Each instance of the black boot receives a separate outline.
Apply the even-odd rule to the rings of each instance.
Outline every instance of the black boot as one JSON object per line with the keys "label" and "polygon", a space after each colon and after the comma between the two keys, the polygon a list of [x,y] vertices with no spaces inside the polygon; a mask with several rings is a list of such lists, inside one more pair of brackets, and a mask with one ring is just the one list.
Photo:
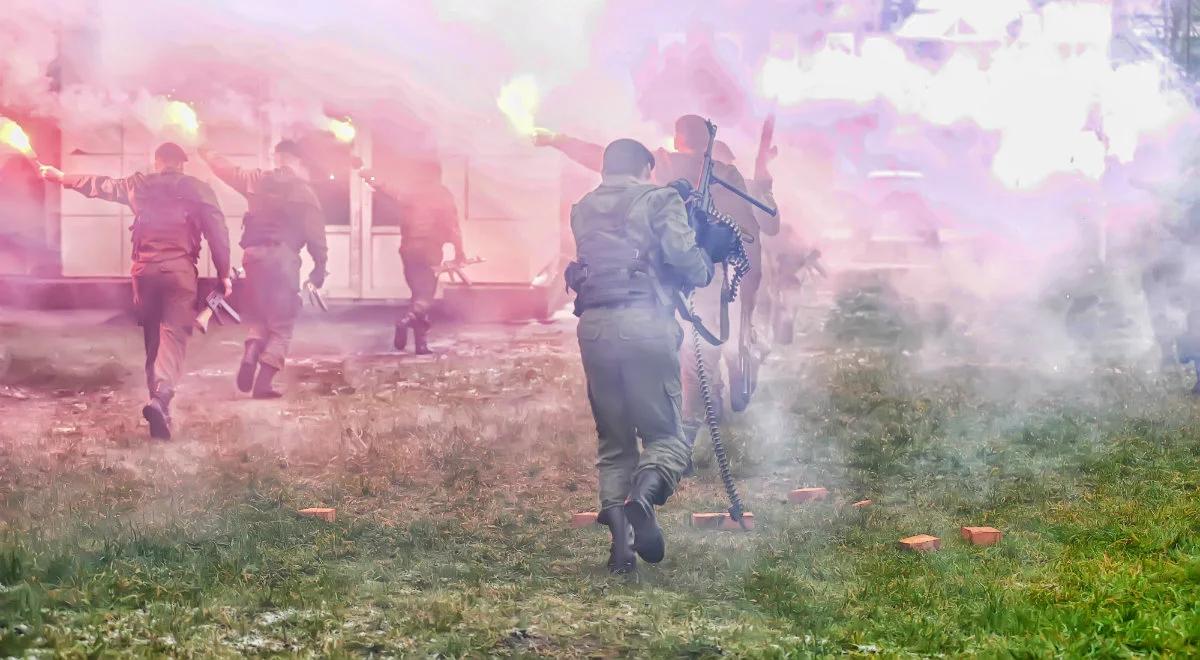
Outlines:
{"label": "black boot", "polygon": [[413,331],[414,343],[414,353],[417,355],[428,355],[432,354],[427,342],[428,336],[428,332],[431,326],[428,316],[422,315],[416,317],[411,325]]}
{"label": "black boot", "polygon": [[250,393],[254,384],[258,362],[259,355],[261,354],[261,344],[256,340],[246,340],[245,345],[244,354],[239,367],[236,380],[237,386],[240,391],[244,393]]}
{"label": "black boot", "polygon": [[279,370],[272,366],[263,363],[259,365],[258,374],[253,386],[253,391],[252,396],[256,399],[276,399],[284,396],[280,392],[275,390],[272,385],[272,381]]}
{"label": "black boot", "polygon": [[624,507],[625,516],[633,528],[635,550],[642,559],[650,563],[659,563],[665,557],[665,541],[655,516],[654,506],[664,504],[669,493],[664,478],[656,469],[644,469],[635,475],[633,485],[627,497]]}
{"label": "black boot", "polygon": [[605,509],[600,513],[598,521],[609,527],[612,541],[610,547],[610,551],[607,567],[610,573],[616,575],[624,575],[636,572],[636,555],[634,549],[634,542],[633,531],[627,519],[623,507],[618,506]]}
{"label": "black boot", "polygon": [[396,323],[393,342],[394,346],[397,351],[404,351],[407,345],[407,338],[409,325],[411,316],[407,315]]}
{"label": "black boot", "polygon": [[147,420],[150,428],[150,434],[153,439],[166,440],[171,439],[171,422],[169,408],[173,393],[170,389],[160,385],[142,410],[143,417]]}

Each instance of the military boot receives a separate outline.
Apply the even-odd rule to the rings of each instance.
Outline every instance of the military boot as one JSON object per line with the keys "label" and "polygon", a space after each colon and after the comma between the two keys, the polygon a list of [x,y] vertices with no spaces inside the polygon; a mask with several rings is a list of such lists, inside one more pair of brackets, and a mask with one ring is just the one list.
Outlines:
{"label": "military boot", "polygon": [[171,389],[160,384],[142,410],[143,417],[147,420],[150,428],[150,434],[152,438],[162,440],[171,440],[171,421],[169,408],[173,393]]}
{"label": "military boot", "polygon": [[410,321],[410,315],[407,315],[396,323],[393,342],[395,349],[402,352],[406,349],[407,343],[408,330]]}
{"label": "military boot", "polygon": [[253,386],[252,397],[256,399],[275,399],[283,397],[282,393],[274,389],[272,382],[279,369],[264,363],[259,365],[257,378],[255,380]]}
{"label": "military boot", "polygon": [[416,317],[411,326],[413,331],[414,345],[414,353],[417,355],[429,355],[433,353],[428,346],[428,332],[431,326],[427,313]]}
{"label": "military boot", "polygon": [[656,469],[643,469],[634,476],[634,483],[623,506],[625,515],[633,529],[635,550],[642,559],[650,563],[659,563],[665,557],[665,541],[655,515],[654,506],[664,504],[669,494],[667,485],[662,475]]}
{"label": "military boot", "polygon": [[255,380],[256,373],[258,366],[258,360],[262,350],[262,345],[260,341],[256,340],[247,340],[245,343],[244,354],[240,364],[236,379],[237,387],[241,392],[248,393],[252,390]]}
{"label": "military boot", "polygon": [[633,531],[626,517],[623,507],[617,506],[602,510],[597,521],[609,527],[611,536],[610,552],[607,567],[610,573],[616,575],[624,575],[636,572],[636,555],[634,549],[634,542]]}

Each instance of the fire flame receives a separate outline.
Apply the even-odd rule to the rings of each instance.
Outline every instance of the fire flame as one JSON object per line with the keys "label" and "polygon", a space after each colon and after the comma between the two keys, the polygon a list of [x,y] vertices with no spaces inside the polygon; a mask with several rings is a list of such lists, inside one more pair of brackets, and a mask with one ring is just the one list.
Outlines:
{"label": "fire flame", "polygon": [[5,117],[0,116],[0,142],[8,146],[17,151],[26,157],[36,159],[36,155],[28,136],[20,126],[15,122]]}
{"label": "fire flame", "polygon": [[540,102],[539,92],[536,81],[531,75],[524,75],[514,78],[501,88],[497,101],[497,106],[506,117],[511,125],[520,135],[530,137],[535,135],[537,128],[535,121],[535,114]]}
{"label": "fire flame", "polygon": [[350,119],[344,119],[328,118],[328,129],[338,141],[345,143],[352,143],[356,137],[357,131]]}
{"label": "fire flame", "polygon": [[188,138],[195,138],[199,132],[200,124],[198,117],[193,107],[186,103],[176,100],[167,101],[164,113],[164,124],[176,127],[184,133]]}
{"label": "fire flame", "polygon": [[1143,135],[1166,127],[1187,107],[1182,95],[1169,89],[1163,72],[1155,61],[1112,65],[1107,52],[1112,35],[1111,20],[1105,5],[1089,3],[1055,3],[1039,12],[1011,13],[1008,18],[987,17],[992,25],[1019,18],[1021,27],[1016,34],[958,49],[935,70],[912,58],[902,45],[886,37],[863,38],[856,49],[851,35],[830,35],[822,49],[802,59],[767,58],[760,71],[758,82],[762,95],[789,106],[812,101],[842,101],[866,105],[883,101],[898,113],[942,127],[965,121],[1000,135],[999,147],[992,162],[992,176],[1014,189],[1036,186],[1057,174],[1070,173],[1097,180],[1105,174],[1109,159],[1130,162]]}

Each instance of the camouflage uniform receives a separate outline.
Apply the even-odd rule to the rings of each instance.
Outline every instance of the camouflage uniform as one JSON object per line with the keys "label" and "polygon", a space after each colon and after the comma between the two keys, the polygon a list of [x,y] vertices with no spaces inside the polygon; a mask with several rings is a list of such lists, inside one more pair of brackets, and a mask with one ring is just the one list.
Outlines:
{"label": "camouflage uniform", "polygon": [[[578,292],[576,304],[580,319],[577,331],[591,406],[599,435],[598,453],[599,495],[602,510],[623,505],[636,473],[653,469],[660,474],[669,491],[673,491],[690,458],[690,448],[682,432],[679,351],[683,336],[672,305],[672,296],[677,287],[705,286],[713,275],[712,263],[697,245],[681,197],[673,190],[644,183],[630,176],[605,176],[603,183],[573,207],[570,221],[580,260],[589,272]],[[609,248],[592,248],[607,242]]]}

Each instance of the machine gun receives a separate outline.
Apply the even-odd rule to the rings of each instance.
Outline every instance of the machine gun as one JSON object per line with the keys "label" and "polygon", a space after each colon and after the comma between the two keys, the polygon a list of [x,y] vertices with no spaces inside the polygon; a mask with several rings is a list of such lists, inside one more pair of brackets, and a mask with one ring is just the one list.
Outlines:
{"label": "machine gun", "polygon": [[714,400],[707,366],[704,359],[702,339],[714,345],[723,344],[729,337],[728,305],[736,299],[741,280],[749,273],[751,265],[745,246],[749,239],[742,231],[733,218],[717,210],[712,195],[712,185],[717,184],[771,216],[775,216],[777,212],[715,174],[712,153],[718,127],[710,120],[706,120],[709,136],[697,187],[684,197],[689,213],[689,219],[700,238],[713,225],[723,225],[732,230],[735,237],[734,245],[722,263],[721,326],[719,339],[706,329],[695,312],[694,292],[688,295],[685,308],[680,308],[681,315],[692,324],[694,354],[697,364],[697,375],[704,406],[705,419],[709,432],[721,479],[731,505],[729,509],[730,518],[747,528],[743,516],[743,504],[738,493],[720,431],[719,414]]}
{"label": "machine gun", "polygon": [[[241,318],[238,313],[226,300],[222,289],[218,288],[210,292],[204,299],[205,309],[201,310],[194,321],[196,326],[203,335],[207,333],[212,320],[215,319],[219,325],[224,325],[223,314],[231,319],[236,323],[241,323]],[[231,273],[231,279],[236,280],[242,278],[243,272],[241,268],[232,268]]]}

